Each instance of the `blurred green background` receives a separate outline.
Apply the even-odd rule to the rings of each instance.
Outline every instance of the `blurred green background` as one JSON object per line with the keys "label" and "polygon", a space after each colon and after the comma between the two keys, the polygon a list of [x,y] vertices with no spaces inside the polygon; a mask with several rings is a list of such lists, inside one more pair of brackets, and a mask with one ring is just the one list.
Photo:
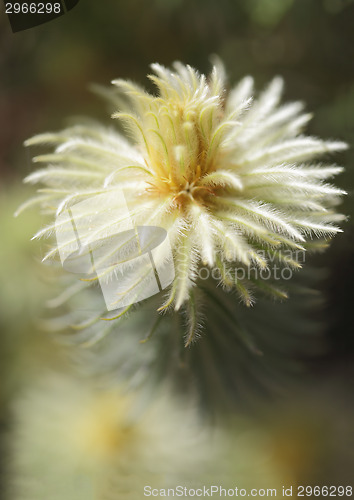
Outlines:
{"label": "blurred green background", "polygon": [[[150,88],[145,76],[150,63],[157,62],[167,65],[177,59],[207,72],[210,66],[209,55],[216,54],[223,58],[231,85],[246,74],[254,75],[259,89],[277,73],[285,77],[285,100],[303,100],[314,116],[308,130],[310,134],[354,143],[354,0],[158,0],[104,1],[82,0],[74,9],[59,19],[23,32],[13,34],[2,4],[0,14],[0,217],[1,224],[0,297],[0,421],[4,430],[12,426],[6,414],[12,397],[28,374],[36,371],[44,358],[48,358],[45,335],[38,334],[36,324],[47,292],[35,260],[40,248],[28,240],[40,223],[39,216],[32,211],[15,220],[12,214],[18,204],[28,197],[30,190],[21,187],[21,179],[32,169],[29,157],[22,145],[26,138],[43,131],[59,129],[65,125],[67,117],[86,115],[109,123],[109,113],[104,103],[89,91],[89,83],[109,84],[113,78],[130,78]],[[321,355],[307,361],[306,383],[294,394],[287,394],[284,401],[269,406],[266,413],[281,461],[286,461],[297,470],[299,482],[337,483],[350,477],[354,466],[353,437],[354,335],[352,308],[354,303],[354,225],[350,217],[342,234],[336,237],[328,252],[316,257],[316,264],[329,269],[322,286],[326,307],[315,312],[323,321],[323,334],[327,341],[327,348]],[[353,212],[354,152],[352,148],[334,159],[347,168],[336,183],[349,192],[341,209],[350,216]]]}

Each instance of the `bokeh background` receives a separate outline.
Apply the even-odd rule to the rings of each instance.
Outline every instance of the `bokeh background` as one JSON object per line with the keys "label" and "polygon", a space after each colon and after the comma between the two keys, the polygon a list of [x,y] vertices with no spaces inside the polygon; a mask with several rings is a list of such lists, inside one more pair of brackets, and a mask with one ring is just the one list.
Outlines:
{"label": "bokeh background", "polygon": [[[29,210],[18,219],[13,218],[14,209],[33,191],[21,185],[21,180],[32,168],[29,156],[22,143],[25,139],[39,132],[58,129],[65,126],[67,117],[90,116],[107,123],[110,119],[106,105],[89,90],[90,83],[108,84],[114,78],[130,78],[151,88],[145,77],[150,63],[157,62],[167,65],[177,59],[208,72],[210,65],[209,56],[216,53],[224,61],[231,85],[246,74],[253,74],[259,89],[277,73],[285,78],[285,100],[303,100],[314,115],[308,130],[311,135],[340,139],[354,145],[354,0],[155,0],[106,1],[81,0],[74,9],[59,19],[13,35],[2,4],[0,10],[0,265],[0,387],[1,469],[5,478],[11,442],[11,403],[32,376],[38,376],[45,365],[62,364],[61,353],[53,348],[48,335],[37,327],[44,303],[49,292],[37,261],[41,246],[29,240],[41,222],[38,214]],[[354,224],[350,216],[353,212],[354,152],[352,148],[335,159],[347,169],[336,181],[348,193],[341,210],[350,217],[344,226],[344,233],[337,236],[327,252],[315,257],[315,265],[326,271],[320,285],[325,303],[312,313],[321,323],[321,334],[325,340],[325,347],[315,356],[309,355],[304,366],[306,373],[298,387],[265,406],[262,418],[280,464],[287,464],[298,484],[348,484],[353,481],[354,459],[354,330],[353,326],[354,282]]]}

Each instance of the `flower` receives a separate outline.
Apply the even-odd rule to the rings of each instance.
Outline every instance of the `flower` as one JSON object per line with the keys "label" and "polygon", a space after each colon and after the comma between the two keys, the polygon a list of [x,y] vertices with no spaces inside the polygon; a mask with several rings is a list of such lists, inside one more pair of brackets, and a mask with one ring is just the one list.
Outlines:
{"label": "flower", "polygon": [[[222,432],[203,424],[192,405],[186,406],[169,394],[166,387],[142,412],[141,399],[137,393],[116,386],[109,389],[98,389],[97,384],[66,374],[48,371],[45,378],[26,389],[13,405],[14,425],[12,436],[12,457],[8,472],[11,498],[22,499],[52,498],[56,500],[89,498],[106,499],[124,498],[141,499],[145,484],[157,488],[165,486],[176,487],[183,477],[183,483],[191,486],[197,481],[202,484],[209,478],[208,474],[215,469],[214,458],[217,464],[223,455]],[[212,440],[212,432],[214,437],[220,434],[220,438]]]}
{"label": "flower", "polygon": [[[141,395],[133,391],[129,395],[120,387],[99,390],[96,384],[67,374],[45,371],[45,378],[28,387],[15,399],[12,410],[13,418],[11,432],[11,455],[4,480],[11,498],[18,500],[26,499],[77,500],[93,497],[98,500],[141,499],[146,491],[153,496],[173,496],[172,490],[194,491],[206,488],[209,493],[212,485],[219,484],[226,489],[235,488],[235,476],[238,488],[280,488],[287,477],[277,463],[271,450],[272,442],[269,430],[263,429],[254,419],[238,416],[211,422],[201,416],[194,404],[188,404],[181,398],[173,397],[167,386],[141,412]],[[213,497],[223,499],[223,494],[214,492]]]}
{"label": "flower", "polygon": [[[119,109],[113,116],[120,123],[129,139],[117,131],[94,124],[73,126],[57,133],[42,134],[26,141],[25,145],[51,144],[55,152],[35,157],[34,162],[48,165],[26,177],[26,182],[45,184],[39,195],[24,206],[39,203],[48,212],[58,215],[79,202],[101,194],[113,195],[123,188],[130,214],[136,226],[157,226],[166,229],[173,253],[175,277],[160,311],[174,305],[175,311],[187,304],[191,326],[186,345],[194,339],[197,329],[197,310],[194,289],[202,265],[216,272],[219,282],[227,289],[235,288],[245,303],[250,306],[254,301],[252,289],[259,286],[276,295],[287,296],[281,290],[259,278],[230,279],[230,270],[241,268],[269,269],[269,259],[289,268],[302,267],[295,255],[306,250],[313,238],[329,238],[340,230],[335,224],[344,218],[334,210],[339,198],[345,192],[324,181],[340,172],[342,168],[332,164],[327,165],[315,161],[318,156],[346,149],[346,144],[302,135],[302,130],[311,117],[299,102],[280,105],[283,82],[280,77],[275,78],[257,99],[252,99],[253,81],[250,76],[245,78],[227,93],[222,63],[216,63],[208,79],[190,67],[177,62],[171,70],[157,64],[152,64],[153,74],[148,76],[158,89],[157,95],[152,95],[130,81],[114,80],[116,91],[110,94]],[[107,228],[117,223],[104,206],[101,210],[102,222],[96,234],[107,234]],[[36,233],[36,237],[48,237],[55,229],[54,223]],[[58,243],[44,258],[52,258],[61,251]],[[167,257],[161,252],[159,259],[163,262]],[[138,286],[142,277],[131,286]],[[101,212],[98,203],[94,210]]]}

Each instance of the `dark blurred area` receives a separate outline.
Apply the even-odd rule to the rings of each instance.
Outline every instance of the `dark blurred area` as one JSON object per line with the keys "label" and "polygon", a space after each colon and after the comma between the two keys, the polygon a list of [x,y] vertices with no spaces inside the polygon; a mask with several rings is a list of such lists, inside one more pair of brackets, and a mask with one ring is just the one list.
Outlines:
{"label": "dark blurred area", "polygon": [[[347,169],[335,182],[349,193],[340,209],[350,217],[343,227],[344,233],[337,236],[328,251],[312,258],[315,265],[328,271],[321,285],[326,306],[312,314],[321,319],[328,348],[320,355],[307,361],[306,390],[300,388],[278,418],[274,437],[281,462],[287,460],[298,472],[299,484],[325,483],[348,479],[354,466],[354,458],[346,446],[353,441],[354,335],[352,307],[354,303],[354,230],[353,215],[354,149],[354,0],[131,0],[127,2],[116,0],[81,0],[75,8],[60,18],[35,28],[13,34],[1,3],[0,16],[0,139],[1,255],[0,274],[2,285],[0,311],[0,424],[9,425],[6,416],[11,394],[34,368],[24,355],[25,346],[32,351],[33,365],[44,355],[45,348],[35,332],[35,317],[40,314],[45,292],[38,279],[35,264],[36,250],[29,240],[39,222],[35,212],[13,220],[13,211],[29,194],[21,186],[21,179],[33,168],[22,142],[35,133],[63,128],[68,117],[87,116],[109,123],[109,112],[105,104],[88,89],[91,83],[109,85],[113,78],[129,78],[151,88],[145,76],[152,61],[168,65],[177,59],[208,73],[210,66],[209,56],[216,53],[224,61],[231,85],[247,73],[253,75],[259,89],[277,73],[285,78],[285,100],[302,100],[314,115],[307,132],[315,136],[344,140],[352,146],[348,151],[335,157],[335,161]],[[288,458],[292,443],[296,443],[295,458]],[[306,455],[306,466],[300,464]],[[325,434],[329,438],[320,444]]]}

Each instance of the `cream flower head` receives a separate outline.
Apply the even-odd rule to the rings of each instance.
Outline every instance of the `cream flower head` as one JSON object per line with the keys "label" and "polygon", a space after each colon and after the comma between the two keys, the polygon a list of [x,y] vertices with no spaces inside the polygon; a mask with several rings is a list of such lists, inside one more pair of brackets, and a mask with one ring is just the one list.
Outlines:
{"label": "cream flower head", "polygon": [[[308,240],[315,238],[328,238],[340,230],[335,224],[344,218],[334,210],[343,191],[324,181],[341,172],[342,168],[332,164],[326,165],[315,162],[318,156],[346,149],[346,144],[302,135],[302,130],[312,116],[302,112],[303,106],[298,102],[280,105],[283,81],[276,77],[257,99],[253,99],[253,80],[248,76],[227,93],[223,66],[217,62],[208,78],[190,67],[177,62],[171,70],[158,64],[152,64],[153,73],[149,77],[158,89],[157,95],[152,95],[133,83],[123,80],[114,80],[117,92],[110,94],[119,109],[113,116],[124,128],[129,140],[117,131],[94,124],[74,126],[57,133],[42,134],[26,141],[26,145],[51,144],[55,148],[53,153],[35,157],[34,162],[48,165],[29,175],[25,182],[45,184],[38,197],[25,204],[40,203],[45,210],[57,215],[85,199],[123,189],[135,226],[156,226],[166,229],[173,254],[175,277],[160,310],[173,306],[178,311],[184,303],[188,305],[192,326],[186,341],[187,345],[195,336],[196,310],[194,291],[199,269],[204,266],[216,272],[219,282],[227,289],[235,288],[247,306],[253,303],[253,288],[259,286],[277,295],[284,296],[284,292],[256,276],[232,280],[232,270],[243,268],[267,269],[270,260],[288,268],[302,267],[295,255],[308,249]],[[102,209],[102,232],[117,221],[111,219],[108,210]],[[37,233],[36,237],[50,236],[55,229],[54,223]],[[60,250],[56,244],[44,258],[54,257]],[[160,254],[161,262],[167,256]]]}
{"label": "cream flower head", "polygon": [[87,380],[52,372],[45,372],[45,378],[29,387],[15,399],[13,407],[11,459],[7,468],[5,482],[12,500],[87,500],[115,500],[120,499],[139,500],[145,496],[182,496],[181,490],[185,491],[183,497],[200,496],[199,492],[206,490],[205,496],[221,499],[226,497],[222,490],[248,489],[279,488],[292,479],[282,463],[279,467],[270,432],[250,417],[227,417],[210,422],[201,416],[194,404],[187,404],[181,398],[171,397],[170,387],[166,386],[155,395],[148,408],[142,411],[137,399],[138,393],[127,393],[122,387],[100,390]]}
{"label": "cream flower head", "polygon": [[8,482],[11,497],[17,500],[26,499],[76,500],[91,498],[102,500],[121,498],[141,499],[146,485],[156,488],[167,486],[176,487],[182,478],[186,485],[192,485],[196,478],[201,483],[209,477],[204,471],[207,466],[210,471],[214,456],[216,460],[222,455],[222,442],[219,438],[212,447],[211,429],[202,423],[193,406],[188,407],[172,397],[167,388],[159,393],[150,406],[143,411],[139,406],[138,395],[121,387],[100,390],[91,382],[59,373],[45,372],[46,377],[27,389],[13,404],[14,423],[12,451]]}

